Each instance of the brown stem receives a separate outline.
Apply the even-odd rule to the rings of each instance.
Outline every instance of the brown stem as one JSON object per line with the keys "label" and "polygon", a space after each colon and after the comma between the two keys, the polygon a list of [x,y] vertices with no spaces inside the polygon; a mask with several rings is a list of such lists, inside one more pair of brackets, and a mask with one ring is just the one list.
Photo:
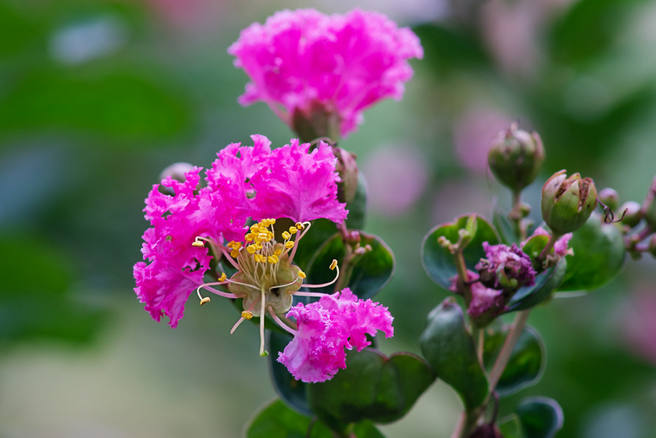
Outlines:
{"label": "brown stem", "polygon": [[489,388],[488,398],[485,404],[489,401],[491,395],[494,391],[499,380],[509,360],[513,350],[527,322],[530,313],[530,309],[519,311],[507,336],[500,352],[488,376]]}
{"label": "brown stem", "polygon": [[476,334],[477,338],[476,337],[477,345],[477,355],[480,363],[483,368],[484,368],[483,354],[484,354],[484,343],[485,333],[483,328],[476,330]]}
{"label": "brown stem", "polygon": [[467,306],[471,302],[472,298],[472,293],[470,285],[468,283],[469,279],[467,274],[467,270],[465,262],[462,248],[458,248],[458,249],[455,255],[455,261],[458,277],[458,290],[462,290]]}
{"label": "brown stem", "polygon": [[540,261],[544,261],[551,250],[554,246],[556,242],[561,236],[560,236],[555,233],[551,233],[553,234],[550,234],[549,240],[546,245],[541,252],[538,257],[539,262]]}
{"label": "brown stem", "polygon": [[466,411],[463,411],[460,416],[457,424],[450,438],[466,438],[468,418]]}

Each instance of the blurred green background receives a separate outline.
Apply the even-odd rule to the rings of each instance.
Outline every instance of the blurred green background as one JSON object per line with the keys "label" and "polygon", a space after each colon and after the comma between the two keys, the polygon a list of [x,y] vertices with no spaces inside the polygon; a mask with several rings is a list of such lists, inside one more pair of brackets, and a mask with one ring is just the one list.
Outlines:
{"label": "blurred green background", "polygon": [[[227,335],[236,315],[232,307],[218,301],[201,309],[191,302],[177,330],[153,322],[133,294],[132,264],[139,260],[140,236],[146,225],[141,212],[144,197],[164,167],[179,160],[207,166],[221,147],[257,132],[281,146],[293,135],[262,103],[244,109],[235,102],[247,80],[225,51],[245,26],[283,8],[315,7],[325,12],[345,12],[354,2],[318,0],[311,2],[208,0],[76,1],[0,0],[0,427],[0,437],[238,437],[255,410],[274,396],[265,362],[257,354],[257,332],[251,326]],[[509,197],[485,170],[485,154],[493,134],[513,120],[540,131],[548,153],[543,178],[562,167],[594,177],[599,187],[613,186],[624,200],[642,200],[656,170],[656,2],[637,0],[378,0],[355,2],[362,9],[375,9],[416,30],[425,49],[425,60],[412,62],[416,72],[402,102],[386,101],[365,113],[365,124],[341,144],[356,154],[369,183],[368,229],[388,242],[397,256],[396,275],[378,297],[395,314],[396,338],[379,343],[382,351],[418,351],[417,340],[429,310],[447,294],[427,279],[418,260],[422,235],[435,224],[472,211],[489,214],[493,208],[508,206]],[[582,297],[557,300],[534,311],[529,322],[543,332],[549,360],[541,383],[518,395],[543,394],[561,401],[566,423],[558,437],[609,438],[653,438],[656,434],[656,287],[653,259],[627,263],[623,274],[606,287]],[[456,395],[440,382],[429,390],[405,419],[381,429],[390,437],[448,437],[460,408]],[[538,183],[527,192],[527,200],[538,201]]]}

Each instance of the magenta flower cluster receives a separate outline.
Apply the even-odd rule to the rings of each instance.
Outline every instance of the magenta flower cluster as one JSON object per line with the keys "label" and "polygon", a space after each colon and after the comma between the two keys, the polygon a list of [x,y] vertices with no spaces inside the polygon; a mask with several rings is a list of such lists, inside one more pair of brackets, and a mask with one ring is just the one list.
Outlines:
{"label": "magenta flower cluster", "polygon": [[375,335],[379,329],[388,337],[393,336],[392,317],[387,308],[370,300],[360,300],[347,288],[332,295],[326,295],[316,302],[306,305],[298,304],[289,311],[287,316],[295,318],[298,325],[298,333],[279,355],[278,361],[284,364],[295,378],[308,382],[320,382],[332,378],[337,371],[346,367],[346,358],[345,349],[355,349],[360,351],[371,344],[366,335]]}
{"label": "magenta flower cluster", "polygon": [[497,288],[505,288],[510,289],[509,283],[514,284],[513,289],[525,286],[530,286],[534,284],[536,273],[533,267],[530,257],[525,253],[515,244],[509,247],[503,244],[491,245],[487,242],[483,242],[483,248],[487,257],[480,260],[475,267],[479,274],[479,280],[488,287]]}
{"label": "magenta flower cluster", "polygon": [[338,114],[342,136],[352,131],[362,121],[362,111],[383,98],[401,99],[404,89],[403,84],[413,75],[407,59],[423,57],[423,50],[416,35],[408,28],[399,28],[383,14],[355,10],[343,15],[325,15],[310,9],[292,11],[281,11],[268,18],[264,25],[255,23],[242,31],[240,37],[229,49],[229,53],[236,57],[235,65],[245,70],[251,80],[240,100],[244,106],[259,101],[266,102],[281,119],[289,124],[295,111],[307,113],[318,106],[327,112]]}
{"label": "magenta flower cluster", "polygon": [[292,139],[290,144],[272,151],[269,139],[260,135],[252,135],[253,147],[242,146],[238,143],[230,144],[219,153],[211,168],[206,171],[205,185],[201,187],[200,166],[188,171],[183,182],[168,178],[154,185],[146,200],[145,215],[151,226],[143,235],[142,253],[145,261],[134,265],[135,292],[153,318],[159,322],[162,315],[168,316],[172,327],[176,327],[184,312],[184,305],[191,293],[202,284],[211,259],[207,248],[191,246],[198,235],[219,242],[243,239],[248,219],[258,220],[270,217],[286,217],[299,222],[323,218],[342,224],[347,214],[345,205],[337,200],[337,183],[340,179],[335,171],[336,160],[329,146],[322,143],[310,153],[309,146]]}

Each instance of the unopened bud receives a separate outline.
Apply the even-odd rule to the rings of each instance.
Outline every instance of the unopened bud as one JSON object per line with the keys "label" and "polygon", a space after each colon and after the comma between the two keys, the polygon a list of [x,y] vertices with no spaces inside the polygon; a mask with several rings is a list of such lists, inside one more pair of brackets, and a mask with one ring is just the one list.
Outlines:
{"label": "unopened bud", "polygon": [[160,179],[164,179],[170,177],[177,181],[184,182],[186,178],[185,177],[185,173],[192,170],[194,167],[192,164],[184,162],[179,162],[170,165],[163,170],[160,175]]}
{"label": "unopened bud", "polygon": [[332,151],[337,158],[336,172],[337,171],[341,180],[338,184],[338,197],[341,202],[350,202],[355,198],[358,186],[358,167],[356,161],[356,155],[349,152],[341,148],[334,146]]}
{"label": "unopened bud", "polygon": [[323,137],[329,138],[333,143],[339,141],[340,129],[340,118],[338,113],[319,101],[314,101],[305,109],[296,108],[293,112],[290,122],[291,128],[298,136],[301,141],[306,142],[310,142]]}
{"label": "unopened bud", "polygon": [[649,242],[648,246],[648,250],[653,257],[656,257],[656,234],[653,234],[650,239]]}
{"label": "unopened bud", "polygon": [[492,172],[500,182],[515,192],[520,191],[534,181],[545,158],[545,154],[542,142],[536,131],[531,133],[518,129],[517,124],[512,124],[509,128],[499,133],[494,141],[488,155],[488,163]]}
{"label": "unopened bud", "polygon": [[656,177],[655,177],[650,188],[646,198],[643,204],[642,210],[647,224],[652,230],[656,230]]}
{"label": "unopened bud", "polygon": [[543,218],[552,231],[560,235],[575,231],[587,221],[597,204],[597,193],[594,181],[590,178],[581,178],[580,174],[576,173],[568,177],[565,170],[561,170],[550,177],[543,186],[541,205]]}
{"label": "unopened bud", "polygon": [[620,208],[618,213],[622,218],[621,223],[628,226],[632,228],[639,224],[643,217],[642,209],[640,204],[634,201],[628,201],[623,204]]}
{"label": "unopened bud", "polygon": [[614,189],[610,188],[603,188],[599,193],[599,200],[609,208],[614,211],[616,210],[619,205],[619,198],[618,194]]}

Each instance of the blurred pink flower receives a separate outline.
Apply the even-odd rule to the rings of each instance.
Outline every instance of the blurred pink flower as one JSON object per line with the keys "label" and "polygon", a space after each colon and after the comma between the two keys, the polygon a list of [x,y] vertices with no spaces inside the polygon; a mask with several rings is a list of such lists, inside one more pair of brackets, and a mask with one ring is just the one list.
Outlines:
{"label": "blurred pink flower", "polygon": [[325,112],[338,115],[342,135],[352,132],[361,121],[363,110],[384,98],[401,99],[404,90],[403,83],[410,79],[412,72],[407,59],[423,57],[423,50],[416,35],[409,28],[399,28],[383,14],[355,10],[343,15],[325,15],[311,9],[281,11],[268,18],[264,25],[255,23],[242,31],[240,37],[227,51],[236,57],[235,66],[243,68],[251,80],[239,100],[244,106],[259,101],[265,101],[281,119],[290,125],[295,110],[309,116],[309,112],[321,108]]}
{"label": "blurred pink flower", "polygon": [[629,299],[621,320],[622,325],[621,327],[623,335],[630,349],[656,366],[656,291],[653,287],[649,287],[632,294]]}
{"label": "blurred pink flower", "polygon": [[387,215],[396,216],[408,210],[419,198],[425,190],[428,178],[424,157],[418,149],[408,146],[390,146],[374,149],[371,155],[364,164],[363,169],[367,181],[368,199],[373,209]]}
{"label": "blurred pink flower", "polygon": [[513,120],[506,114],[500,111],[484,106],[476,106],[466,112],[460,116],[456,123],[453,136],[454,136],[455,148],[456,155],[462,165],[472,171],[480,173],[485,173],[487,169],[487,160],[488,152],[496,135],[503,129],[508,127]]}
{"label": "blurred pink flower", "polygon": [[323,296],[319,301],[306,305],[298,304],[289,311],[287,316],[295,319],[298,325],[297,332],[292,340],[279,355],[278,361],[285,365],[296,379],[306,382],[321,382],[332,378],[338,370],[346,368],[346,358],[345,349],[355,349],[360,351],[371,344],[366,335],[375,335],[379,329],[388,337],[393,336],[392,317],[387,308],[369,299],[361,301],[347,288],[334,294]]}

